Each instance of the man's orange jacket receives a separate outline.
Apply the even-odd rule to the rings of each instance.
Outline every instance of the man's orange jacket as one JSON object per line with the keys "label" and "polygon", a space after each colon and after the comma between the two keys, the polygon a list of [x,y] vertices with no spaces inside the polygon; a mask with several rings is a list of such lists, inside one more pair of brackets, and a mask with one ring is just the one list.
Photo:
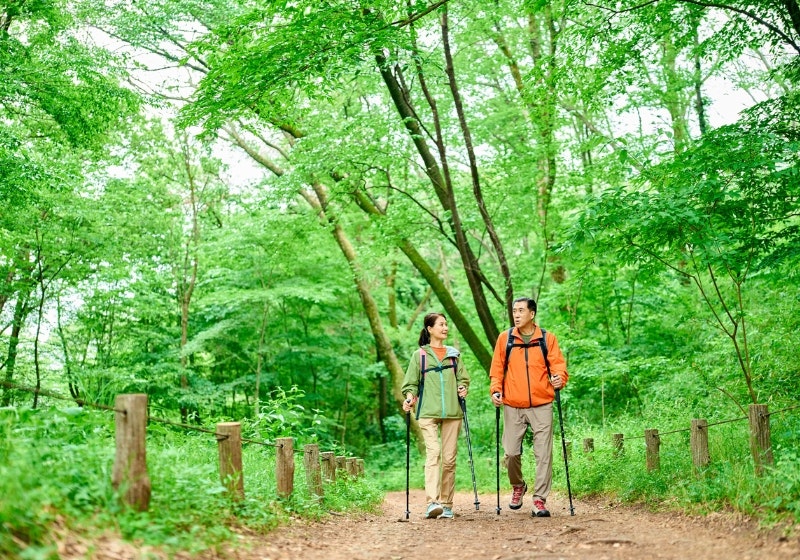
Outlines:
{"label": "man's orange jacket", "polygon": [[[516,408],[526,408],[549,403],[555,399],[555,391],[549,380],[543,355],[538,343],[542,336],[542,332],[539,326],[535,324],[535,330],[530,341],[534,345],[527,348],[513,346],[509,358],[508,368],[506,368],[506,349],[508,337],[508,329],[501,332],[496,343],[490,370],[490,394],[500,392],[503,396],[503,403]],[[559,374],[566,385],[568,378],[565,360],[554,334],[546,332],[547,355],[552,375]],[[515,344],[524,344],[523,340],[519,334],[518,329],[514,327],[511,334]]]}

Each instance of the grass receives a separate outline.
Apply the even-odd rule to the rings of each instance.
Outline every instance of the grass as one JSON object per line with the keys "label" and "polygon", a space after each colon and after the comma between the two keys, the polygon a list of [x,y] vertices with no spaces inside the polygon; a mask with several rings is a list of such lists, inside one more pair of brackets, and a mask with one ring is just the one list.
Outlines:
{"label": "grass", "polygon": [[157,424],[148,425],[147,461],[152,490],[149,511],[138,512],[123,506],[110,482],[114,456],[113,415],[75,408],[66,410],[0,410],[0,525],[0,558],[58,559],[52,528],[57,524],[90,539],[94,535],[113,533],[130,542],[160,550],[168,556],[178,551],[194,553],[234,543],[237,531],[243,529],[264,533],[294,517],[320,519],[332,511],[373,511],[382,500],[382,490],[365,478],[354,480],[343,476],[333,484],[326,484],[322,503],[309,495],[305,487],[302,461],[296,462],[295,489],[290,498],[278,499],[276,490],[274,448],[246,443],[243,451],[245,498],[242,502],[232,502],[219,479],[216,441],[210,435],[173,430]]}
{"label": "grass", "polygon": [[[650,473],[646,468],[644,430],[653,424],[642,425],[640,419],[629,418],[601,431],[589,426],[567,426],[567,439],[573,442],[569,464],[571,489],[574,498],[602,495],[621,502],[643,504],[655,509],[675,509],[698,513],[731,510],[750,516],[769,526],[800,524],[800,418],[796,415],[785,414],[771,419],[772,445],[775,462],[761,477],[755,476],[750,449],[747,420],[709,427],[709,451],[711,462],[702,472],[693,469],[688,431],[666,432],[684,427],[673,424],[661,430],[660,469]],[[494,416],[483,412],[470,418],[478,493],[494,491],[496,483]],[[381,446],[367,462],[379,468],[373,479],[383,490],[399,490],[405,487],[405,441]],[[457,491],[473,491],[466,443],[462,436],[459,445],[456,483]],[[559,431],[557,424],[554,436],[554,490],[566,495],[566,479]],[[412,439],[410,454],[410,484],[412,488],[422,488],[424,459]],[[530,445],[526,439],[523,455],[523,470],[527,479],[533,479],[535,468]],[[625,433],[624,453],[616,457],[612,445],[612,433]],[[582,451],[583,438],[594,438],[595,451],[588,455]],[[500,477],[502,493],[511,491],[504,470]]]}
{"label": "grass", "polygon": [[[295,490],[290,499],[277,499],[274,469],[274,448],[246,443],[243,451],[245,500],[233,503],[218,478],[216,441],[208,434],[178,430],[155,423],[148,426],[147,454],[152,493],[149,512],[136,512],[122,506],[111,484],[114,449],[113,415],[85,409],[50,409],[39,410],[1,409],[0,418],[0,558],[41,559],[58,558],[52,528],[64,527],[89,539],[110,532],[138,546],[148,546],[169,555],[179,551],[194,553],[236,543],[237,532],[244,530],[264,533],[294,517],[319,520],[332,511],[375,511],[385,491],[405,488],[405,436],[377,448],[367,460],[367,476],[357,480],[341,478],[334,484],[326,484],[323,503],[310,496],[305,488],[302,461],[296,461]],[[756,478],[749,450],[747,422],[734,422],[709,428],[710,465],[700,473],[692,469],[688,431],[666,434],[678,425],[670,424],[662,429],[659,471],[645,470],[644,425],[635,418],[623,419],[601,431],[590,426],[567,425],[567,437],[575,443],[569,464],[572,493],[576,499],[599,494],[625,502],[697,512],[734,510],[759,519],[766,525],[800,524],[800,418],[790,413],[771,418],[774,465]],[[469,415],[478,492],[494,491],[496,485],[494,414],[478,405]],[[460,440],[456,484],[458,491],[473,492],[467,445]],[[558,430],[554,436],[554,490],[567,493]],[[423,488],[423,459],[412,439],[410,481],[412,488]],[[616,457],[611,446],[611,433],[625,433],[625,453]],[[527,441],[522,464],[527,478],[533,478],[535,465]],[[595,452],[586,455],[580,447],[585,436],[595,439]],[[501,491],[510,491],[505,473],[501,473]]]}
{"label": "grass", "polygon": [[[659,470],[647,472],[644,439],[633,434],[643,434],[644,428],[631,420],[628,424],[616,426],[613,432],[631,434],[626,438],[624,454],[615,456],[611,443],[611,433],[590,432],[584,436],[595,438],[595,452],[587,455],[580,449],[573,453],[570,463],[570,476],[573,493],[577,495],[608,495],[625,502],[647,504],[654,508],[675,508],[698,513],[727,510],[733,510],[755,518],[767,525],[800,523],[800,462],[797,450],[800,424],[796,418],[782,418],[772,433],[772,447],[775,463],[760,476],[756,476],[752,457],[750,453],[747,421],[709,427],[709,466],[699,470],[693,467],[688,432],[682,431],[661,436]],[[562,490],[566,488],[562,469],[557,469],[553,485]]]}

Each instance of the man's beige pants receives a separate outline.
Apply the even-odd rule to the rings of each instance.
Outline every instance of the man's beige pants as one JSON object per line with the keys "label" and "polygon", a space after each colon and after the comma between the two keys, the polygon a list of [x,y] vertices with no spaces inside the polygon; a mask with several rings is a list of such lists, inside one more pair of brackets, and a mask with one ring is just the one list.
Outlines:
{"label": "man's beige pants", "polygon": [[533,492],[533,496],[546,501],[551,489],[552,481],[552,455],[553,419],[552,402],[544,405],[528,408],[516,408],[505,405],[503,414],[504,422],[502,441],[505,456],[504,463],[508,471],[509,482],[515,486],[520,485],[524,483],[521,458],[522,444],[525,433],[530,425],[534,438],[533,451],[536,465]]}

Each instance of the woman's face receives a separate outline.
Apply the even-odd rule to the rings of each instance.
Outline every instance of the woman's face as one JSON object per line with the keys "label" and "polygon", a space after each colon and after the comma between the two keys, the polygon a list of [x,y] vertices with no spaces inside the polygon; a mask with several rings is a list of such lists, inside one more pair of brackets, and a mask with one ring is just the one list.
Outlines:
{"label": "woman's face", "polygon": [[439,316],[436,320],[433,326],[428,328],[431,338],[436,338],[442,340],[446,338],[448,333],[448,327],[447,320],[443,317]]}

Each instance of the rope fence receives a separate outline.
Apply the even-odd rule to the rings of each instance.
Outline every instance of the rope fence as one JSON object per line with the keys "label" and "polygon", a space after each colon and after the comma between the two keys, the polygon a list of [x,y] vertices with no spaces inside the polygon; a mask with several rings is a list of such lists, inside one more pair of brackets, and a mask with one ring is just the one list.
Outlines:
{"label": "rope fence", "polygon": [[[748,416],[741,416],[735,418],[709,423],[706,425],[709,427],[725,424],[748,419]],[[775,415],[800,408],[800,404],[794,406],[788,407],[780,410],[767,413],[767,416]],[[660,435],[665,435],[684,432],[690,432],[692,428],[682,428],[663,432],[660,432]],[[644,435],[640,436],[629,436],[625,437],[626,440],[645,439]]]}
{"label": "rope fence", "polygon": [[[218,443],[220,479],[234,500],[243,500],[244,494],[242,456],[242,444],[246,443],[276,448],[276,481],[278,497],[289,497],[294,489],[294,454],[302,454],[308,490],[317,500],[322,500],[324,495],[323,482],[334,483],[338,472],[350,477],[361,477],[364,473],[364,460],[360,458],[339,456],[330,451],[321,452],[316,444],[307,444],[301,449],[295,449],[294,437],[278,438],[274,443],[242,437],[240,422],[219,422],[214,430],[151,416],[148,412],[148,396],[144,394],[117,395],[114,407],[62,395],[35,387],[26,387],[0,380],[0,387],[33,393],[50,398],[71,401],[79,405],[115,413],[116,454],[112,480],[114,487],[124,491],[123,501],[140,510],[147,510],[150,499],[150,486],[145,459],[146,426],[151,422],[173,426],[188,431],[194,431],[213,435]],[[660,469],[660,446],[663,435],[689,432],[693,468],[696,475],[711,463],[708,445],[709,428],[748,419],[750,431],[749,442],[757,476],[761,476],[766,467],[774,463],[770,439],[769,417],[800,408],[800,404],[770,412],[767,405],[750,404],[747,415],[708,423],[707,419],[693,419],[689,428],[682,428],[661,432],[656,429],[645,429],[644,435],[626,436],[621,433],[611,434],[614,457],[624,454],[624,440],[644,439],[646,467],[649,472]],[[591,458],[594,451],[594,438],[584,438],[582,451]],[[566,450],[568,457],[571,453],[571,442],[567,442]]]}
{"label": "rope fence", "polygon": [[[772,452],[769,420],[771,416],[799,409],[800,404],[794,405],[770,412],[767,405],[750,404],[747,415],[710,423],[705,419],[692,419],[690,427],[660,432],[656,429],[646,429],[643,435],[627,436],[621,433],[610,434],[614,457],[620,457],[624,452],[624,441],[645,439],[645,458],[647,471],[660,470],[660,453],[661,437],[670,434],[689,432],[693,468],[696,475],[711,463],[708,445],[708,429],[712,427],[748,419],[750,428],[749,441],[750,449],[754,462],[756,475],[761,477],[766,467],[775,463]],[[590,457],[594,451],[594,438],[583,438],[583,453]],[[571,452],[571,444],[567,448],[568,457]]]}
{"label": "rope fence", "polygon": [[[115,407],[101,404],[74,397],[62,395],[40,388],[23,386],[5,381],[0,381],[0,387],[27,392],[55,399],[73,402],[83,407],[87,407],[105,411],[121,413],[126,413],[126,411],[117,409]],[[228,436],[206,428],[152,416],[148,412],[147,421],[162,424],[174,426],[189,431],[193,431],[215,435],[218,440],[229,437]],[[271,447],[279,447],[279,444],[247,438],[242,438],[241,442]],[[305,453],[301,450],[294,451],[299,454]]]}
{"label": "rope fence", "polygon": [[17,390],[43,396],[54,399],[74,402],[79,405],[106,411],[120,412],[124,413],[124,411],[118,410],[111,406],[91,402],[75,397],[62,395],[43,389],[36,387],[30,387],[22,386],[6,381],[0,381],[0,387],[7,389]]}
{"label": "rope fence", "polygon": [[193,431],[213,435],[218,445],[220,480],[234,501],[244,500],[244,477],[242,455],[242,444],[247,443],[276,448],[276,463],[275,467],[277,494],[279,498],[287,498],[293,493],[295,469],[294,454],[302,454],[306,483],[310,494],[320,501],[324,499],[324,483],[335,483],[337,477],[346,476],[354,479],[363,476],[366,464],[362,458],[338,456],[332,451],[320,452],[318,444],[305,444],[302,449],[295,449],[295,439],[290,437],[277,438],[274,443],[242,437],[240,422],[219,422],[214,430],[151,416],[148,411],[148,396],[144,394],[125,394],[117,396],[114,407],[62,395],[36,387],[27,387],[0,380],[0,387],[32,393],[54,399],[70,401],[82,406],[115,413],[115,428],[116,450],[112,478],[113,487],[120,491],[123,502],[140,511],[148,510],[151,496],[151,486],[146,465],[146,435],[148,423],[153,422],[177,427],[187,431]]}

